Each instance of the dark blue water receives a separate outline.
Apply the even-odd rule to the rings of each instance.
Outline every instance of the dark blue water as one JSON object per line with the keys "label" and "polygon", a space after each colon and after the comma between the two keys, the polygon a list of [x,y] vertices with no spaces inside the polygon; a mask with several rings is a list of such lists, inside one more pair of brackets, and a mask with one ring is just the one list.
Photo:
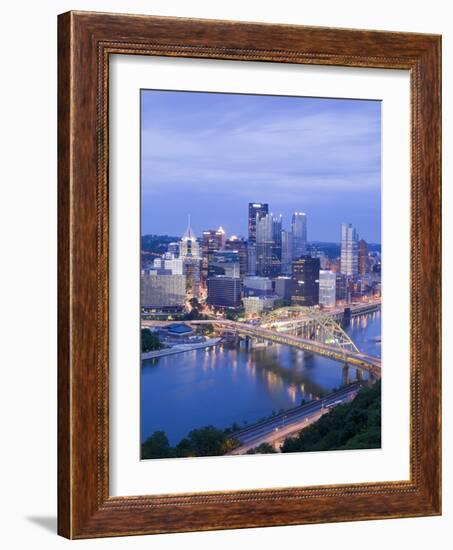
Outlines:
{"label": "dark blue water", "polygon": [[[253,423],[278,411],[299,405],[303,399],[308,400],[321,396],[341,386],[345,381],[346,373],[341,363],[284,345],[274,344],[264,347],[252,348],[243,340],[239,345],[229,344],[143,361],[141,385],[142,441],[156,430],[164,430],[173,446],[193,429],[211,424],[219,428],[225,428],[234,424]],[[380,356],[380,312],[354,318],[345,329],[362,352]],[[356,377],[356,369],[349,369],[347,374],[350,380]]]}

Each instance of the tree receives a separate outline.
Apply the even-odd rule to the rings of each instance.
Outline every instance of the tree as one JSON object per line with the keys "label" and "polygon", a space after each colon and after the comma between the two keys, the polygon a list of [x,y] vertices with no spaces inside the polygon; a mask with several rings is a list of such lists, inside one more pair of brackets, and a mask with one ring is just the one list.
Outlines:
{"label": "tree", "polygon": [[369,388],[362,388],[352,402],[337,406],[328,413],[324,415],[316,422],[301,431],[297,437],[286,439],[282,447],[282,452],[295,452],[373,448],[379,448],[381,444],[381,389],[380,380]]}
{"label": "tree", "polygon": [[146,328],[141,329],[141,342],[142,354],[150,351],[158,350],[164,348],[158,337],[155,333]]}
{"label": "tree", "polygon": [[247,451],[246,454],[274,454],[277,452],[274,447],[270,444],[266,442],[262,443],[258,446]]}
{"label": "tree", "polygon": [[174,456],[174,450],[170,447],[168,439],[164,431],[156,431],[142,444],[141,451],[141,455],[142,459],[166,458],[170,458]]}

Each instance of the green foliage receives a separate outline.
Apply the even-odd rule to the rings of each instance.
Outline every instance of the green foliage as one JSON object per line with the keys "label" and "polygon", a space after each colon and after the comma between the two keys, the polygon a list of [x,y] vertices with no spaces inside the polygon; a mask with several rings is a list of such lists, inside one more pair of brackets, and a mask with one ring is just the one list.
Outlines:
{"label": "green foliage", "polygon": [[290,306],[291,305],[291,301],[292,300],[288,299],[281,298],[274,301],[273,310],[277,309]]}
{"label": "green foliage", "polygon": [[141,455],[141,459],[154,458],[169,458],[174,456],[174,452],[170,445],[167,437],[163,431],[156,431],[142,444]]}
{"label": "green foliage", "polygon": [[297,437],[286,439],[282,447],[282,452],[297,452],[380,448],[381,444],[381,384],[379,380],[370,388],[366,387],[361,389],[354,400],[350,403],[339,405],[323,416],[316,422],[301,431]]}
{"label": "green foliage", "polygon": [[225,312],[225,318],[228,320],[232,321],[236,321],[240,318],[244,317],[245,313],[245,309],[226,309]]}
{"label": "green foliage", "polygon": [[169,446],[167,438],[163,432],[156,432],[142,444],[142,459],[159,458],[210,456],[221,456],[234,449],[239,444],[224,431],[218,429],[213,426],[205,426],[207,427],[192,430],[187,437],[181,440],[174,448]]}
{"label": "green foliage", "polygon": [[270,444],[266,442],[264,442],[258,446],[247,451],[246,454],[273,454],[277,452],[274,447]]}
{"label": "green foliage", "polygon": [[142,353],[158,350],[164,348],[160,341],[158,336],[153,332],[146,328],[141,330],[141,343]]}
{"label": "green foliage", "polygon": [[199,333],[200,331],[202,335],[206,335],[211,334],[214,332],[214,325],[210,323],[208,324],[200,325],[199,328]]}
{"label": "green foliage", "polygon": [[149,252],[160,255],[164,253],[168,250],[168,244],[171,242],[179,241],[179,237],[175,236],[161,235],[144,235],[141,239],[141,245],[142,251]]}

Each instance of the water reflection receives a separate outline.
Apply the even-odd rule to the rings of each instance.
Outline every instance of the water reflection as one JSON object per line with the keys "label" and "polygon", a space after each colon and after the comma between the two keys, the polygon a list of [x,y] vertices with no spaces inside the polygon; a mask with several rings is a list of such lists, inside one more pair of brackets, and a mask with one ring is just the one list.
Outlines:
{"label": "water reflection", "polygon": [[[143,361],[141,390],[142,440],[157,430],[164,430],[174,445],[192,429],[211,424],[223,429],[234,423],[255,422],[277,411],[298,405],[303,400],[310,400],[327,393],[349,381],[356,379],[359,374],[355,368],[344,369],[342,364],[323,357],[282,345],[276,344],[253,348],[245,340],[237,344],[227,343],[214,347]],[[380,355],[380,312],[353,318],[345,329],[360,349],[366,353]]]}

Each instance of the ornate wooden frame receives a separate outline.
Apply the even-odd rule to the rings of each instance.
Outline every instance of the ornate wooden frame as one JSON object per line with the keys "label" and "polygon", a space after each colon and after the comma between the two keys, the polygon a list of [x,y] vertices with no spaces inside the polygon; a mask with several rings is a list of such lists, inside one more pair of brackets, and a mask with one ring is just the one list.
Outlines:
{"label": "ornate wooden frame", "polygon": [[[58,153],[59,258],[58,437],[58,532],[67,538],[78,538],[402,517],[441,514],[441,234],[441,71],[441,37],[432,35],[324,28],[79,12],[70,12],[59,16],[58,38],[59,56]],[[410,70],[411,86],[411,418],[410,481],[154,496],[110,497],[108,487],[108,165],[108,79],[110,54],[133,54],[381,68]]]}

